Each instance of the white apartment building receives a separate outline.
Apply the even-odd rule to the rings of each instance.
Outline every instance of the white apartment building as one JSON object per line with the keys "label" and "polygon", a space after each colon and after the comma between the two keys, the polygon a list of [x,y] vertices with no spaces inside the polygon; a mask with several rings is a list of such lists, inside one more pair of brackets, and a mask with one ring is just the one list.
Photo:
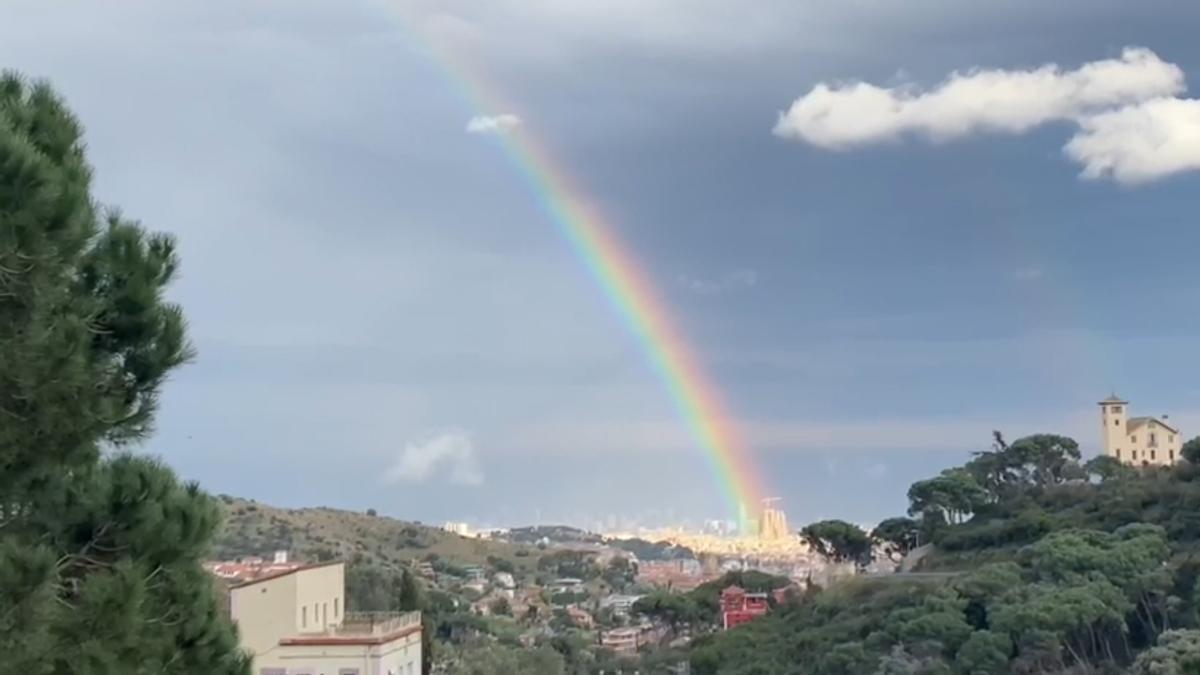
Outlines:
{"label": "white apartment building", "polygon": [[1167,416],[1156,417],[1129,417],[1128,402],[1113,395],[1099,402],[1101,412],[1103,453],[1127,464],[1142,466],[1173,464],[1181,458],[1180,452],[1182,440],[1179,430],[1171,425]]}
{"label": "white apartment building", "polygon": [[242,646],[254,658],[253,671],[254,675],[421,675],[421,617],[419,612],[395,613],[346,613],[345,605],[344,563],[334,562],[305,566],[246,581],[230,588],[230,613],[239,630]]}

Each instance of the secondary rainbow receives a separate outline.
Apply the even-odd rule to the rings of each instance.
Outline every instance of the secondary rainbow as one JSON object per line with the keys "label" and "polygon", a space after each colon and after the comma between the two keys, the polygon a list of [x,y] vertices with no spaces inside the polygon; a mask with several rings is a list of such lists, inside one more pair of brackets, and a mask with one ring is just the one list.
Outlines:
{"label": "secondary rainbow", "polygon": [[[750,453],[713,382],[702,369],[694,352],[680,333],[666,306],[626,245],[577,183],[523,122],[491,134],[507,160],[515,168],[544,213],[557,228],[639,342],[648,361],[661,380],[682,421],[706,457],[731,516],[745,518],[745,509],[756,511],[763,494],[761,480]],[[449,50],[417,37],[470,115],[514,114],[514,109],[489,87],[487,78]]]}

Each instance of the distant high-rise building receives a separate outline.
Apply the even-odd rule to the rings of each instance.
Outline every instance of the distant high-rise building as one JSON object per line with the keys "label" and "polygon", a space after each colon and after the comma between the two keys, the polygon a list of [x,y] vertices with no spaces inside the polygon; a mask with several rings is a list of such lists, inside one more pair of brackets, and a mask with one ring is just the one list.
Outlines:
{"label": "distant high-rise building", "polygon": [[767,498],[762,500],[763,507],[758,530],[759,538],[763,540],[777,540],[785,538],[790,534],[787,523],[786,514],[780,509],[773,507],[781,500],[778,498]]}

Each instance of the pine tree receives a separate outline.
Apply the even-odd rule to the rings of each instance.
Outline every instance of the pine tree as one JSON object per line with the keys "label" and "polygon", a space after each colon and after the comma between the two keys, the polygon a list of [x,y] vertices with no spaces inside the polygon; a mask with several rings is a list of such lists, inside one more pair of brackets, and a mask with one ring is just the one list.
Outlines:
{"label": "pine tree", "polygon": [[152,233],[93,201],[80,124],[47,83],[30,84],[10,72],[0,77],[0,674],[169,674],[244,675],[250,669],[200,560],[219,522],[218,506],[193,484],[181,484],[170,470],[154,460],[123,452],[151,432],[159,390],[168,374],[191,357],[181,310],[162,297],[179,264],[171,237]]}

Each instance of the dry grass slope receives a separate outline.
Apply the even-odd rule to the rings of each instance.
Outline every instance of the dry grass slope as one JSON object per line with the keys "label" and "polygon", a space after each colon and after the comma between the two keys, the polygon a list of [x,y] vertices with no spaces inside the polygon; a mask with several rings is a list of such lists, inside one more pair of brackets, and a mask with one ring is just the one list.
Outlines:
{"label": "dry grass slope", "polygon": [[227,559],[250,555],[270,556],[274,550],[288,550],[294,558],[313,561],[331,559],[395,566],[433,554],[442,559],[462,565],[484,565],[490,556],[510,561],[521,571],[532,571],[539,553],[532,547],[496,541],[467,538],[419,523],[323,507],[295,509],[283,509],[222,494],[220,498],[225,510],[225,523],[214,545],[212,556]]}

